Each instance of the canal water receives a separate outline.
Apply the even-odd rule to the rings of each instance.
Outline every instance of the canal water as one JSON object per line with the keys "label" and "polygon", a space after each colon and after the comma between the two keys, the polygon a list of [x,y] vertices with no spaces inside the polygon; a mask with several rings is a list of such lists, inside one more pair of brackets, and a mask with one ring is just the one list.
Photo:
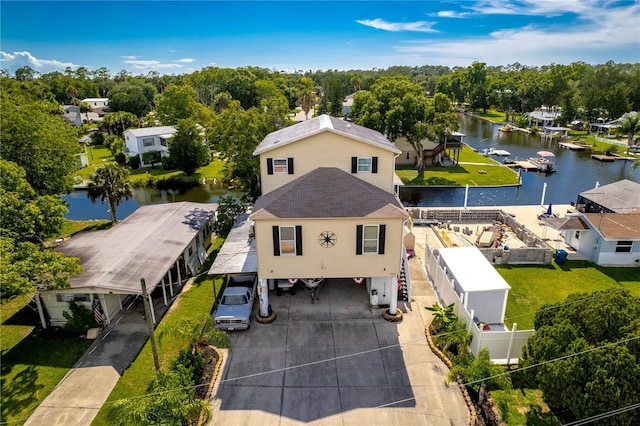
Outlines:
{"label": "canal water", "polygon": [[[604,185],[625,179],[640,183],[640,167],[633,170],[629,161],[602,162],[592,159],[589,151],[573,151],[558,147],[558,142],[546,141],[539,136],[518,132],[499,132],[501,126],[464,114],[459,114],[460,131],[466,135],[464,141],[479,152],[491,148],[509,151],[511,159],[525,159],[537,156],[537,152],[543,150],[556,154],[554,160],[557,172],[550,174],[531,171],[522,173],[522,185],[515,187],[489,188],[469,188],[467,206],[524,205],[538,205],[543,202],[542,197],[544,191],[544,204],[567,204],[575,202],[579,193],[594,188],[597,184]],[[401,188],[400,197],[404,204],[408,206],[458,207],[464,206],[465,188],[430,188]],[[492,156],[500,162],[504,157]]]}
{"label": "canal water", "polygon": [[[460,132],[465,134],[465,142],[479,151],[490,148],[506,150],[511,153],[511,159],[536,157],[537,151],[546,150],[554,153],[557,172],[550,174],[535,172],[522,172],[522,185],[515,187],[493,188],[469,188],[467,206],[526,205],[537,205],[542,203],[543,188],[546,183],[544,204],[568,204],[576,201],[578,193],[594,188],[597,184],[604,185],[624,179],[640,182],[640,166],[633,171],[630,161],[618,161],[606,163],[591,159],[589,151],[573,151],[559,148],[556,142],[544,141],[541,137],[519,132],[502,133],[499,126],[466,114],[459,114]],[[220,184],[207,183],[183,192],[143,188],[134,189],[134,198],[123,202],[117,209],[118,219],[123,219],[142,205],[179,201],[216,202],[223,195],[232,194],[240,198],[239,191],[232,191]],[[459,207],[464,206],[465,188],[403,188],[400,192],[400,198],[406,206]],[[65,196],[70,206],[66,218],[73,220],[110,219],[108,207],[99,202],[91,203],[85,191],[75,191]],[[500,162],[503,157],[493,157]]]}

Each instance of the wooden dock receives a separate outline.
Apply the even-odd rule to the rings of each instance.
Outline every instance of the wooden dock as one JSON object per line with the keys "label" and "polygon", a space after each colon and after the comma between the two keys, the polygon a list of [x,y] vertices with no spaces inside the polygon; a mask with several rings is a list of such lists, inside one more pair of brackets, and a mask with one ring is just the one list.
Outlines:
{"label": "wooden dock", "polygon": [[604,162],[612,162],[618,160],[622,160],[635,161],[636,159],[635,157],[631,157],[619,155],[610,155],[596,154],[592,154],[591,157],[592,158],[599,161]]}
{"label": "wooden dock", "polygon": [[535,165],[532,163],[526,160],[516,160],[512,163],[507,164],[503,164],[508,167],[517,168],[528,170],[536,170],[538,169],[537,165]]}
{"label": "wooden dock", "polygon": [[572,150],[583,150],[590,149],[590,146],[581,144],[576,144],[569,142],[562,142],[557,144],[560,146],[558,147],[565,148]]}

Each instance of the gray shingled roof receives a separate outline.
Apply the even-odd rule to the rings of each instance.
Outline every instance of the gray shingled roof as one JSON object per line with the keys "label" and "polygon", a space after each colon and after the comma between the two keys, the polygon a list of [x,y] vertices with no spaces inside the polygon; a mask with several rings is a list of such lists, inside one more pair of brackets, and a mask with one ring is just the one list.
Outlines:
{"label": "gray shingled roof", "polygon": [[384,135],[377,131],[324,114],[312,119],[304,121],[268,134],[259,145],[253,154],[257,155],[275,148],[327,131],[343,135],[347,137],[391,151],[397,154],[402,153]]}
{"label": "gray shingled roof", "polygon": [[261,197],[256,201],[250,218],[254,220],[276,218],[339,218],[352,217],[397,218],[408,217],[407,213],[396,196],[381,189],[337,168],[331,167],[320,167],[285,185]]}
{"label": "gray shingled roof", "polygon": [[611,184],[605,185],[586,191],[580,193],[581,196],[610,210],[617,213],[629,213],[640,208],[640,184],[629,180],[622,180]]}
{"label": "gray shingled roof", "polygon": [[56,250],[63,252],[67,257],[79,257],[83,270],[81,274],[71,277],[70,282],[72,288],[92,287],[127,293],[141,293],[140,279],[145,278],[149,293],[155,288],[195,236],[217,209],[217,204],[205,204],[190,202],[177,202],[173,203],[143,206],[115,226],[107,230],[81,233],[60,245]]}

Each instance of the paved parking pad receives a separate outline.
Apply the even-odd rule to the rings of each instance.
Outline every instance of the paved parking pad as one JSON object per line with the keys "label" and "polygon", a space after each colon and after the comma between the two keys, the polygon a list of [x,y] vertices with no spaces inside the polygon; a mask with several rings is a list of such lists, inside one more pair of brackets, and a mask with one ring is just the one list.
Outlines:
{"label": "paved parking pad", "polygon": [[468,425],[469,414],[460,391],[446,384],[447,367],[428,349],[421,309],[433,303],[432,296],[417,296],[411,306],[406,306],[403,322],[391,323],[384,320],[379,309],[369,309],[366,287],[356,285],[350,280],[329,280],[320,290],[319,299],[312,303],[309,295],[300,287],[293,296],[287,293],[280,296],[270,293],[270,302],[278,317],[272,324],[260,324],[254,321],[250,330],[231,333],[231,347],[220,382],[212,399],[213,415],[210,425],[283,425],[307,423],[330,425],[393,424],[448,425]]}

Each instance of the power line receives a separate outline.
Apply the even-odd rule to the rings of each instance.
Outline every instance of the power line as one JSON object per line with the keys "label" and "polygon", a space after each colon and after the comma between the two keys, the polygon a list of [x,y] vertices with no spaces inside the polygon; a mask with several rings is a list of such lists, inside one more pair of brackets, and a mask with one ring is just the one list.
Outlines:
{"label": "power line", "polygon": [[606,418],[610,417],[629,411],[640,408],[640,403],[635,403],[613,410],[603,413],[587,418],[575,421],[568,423],[566,423],[562,426],[577,426],[586,424],[590,423]]}

